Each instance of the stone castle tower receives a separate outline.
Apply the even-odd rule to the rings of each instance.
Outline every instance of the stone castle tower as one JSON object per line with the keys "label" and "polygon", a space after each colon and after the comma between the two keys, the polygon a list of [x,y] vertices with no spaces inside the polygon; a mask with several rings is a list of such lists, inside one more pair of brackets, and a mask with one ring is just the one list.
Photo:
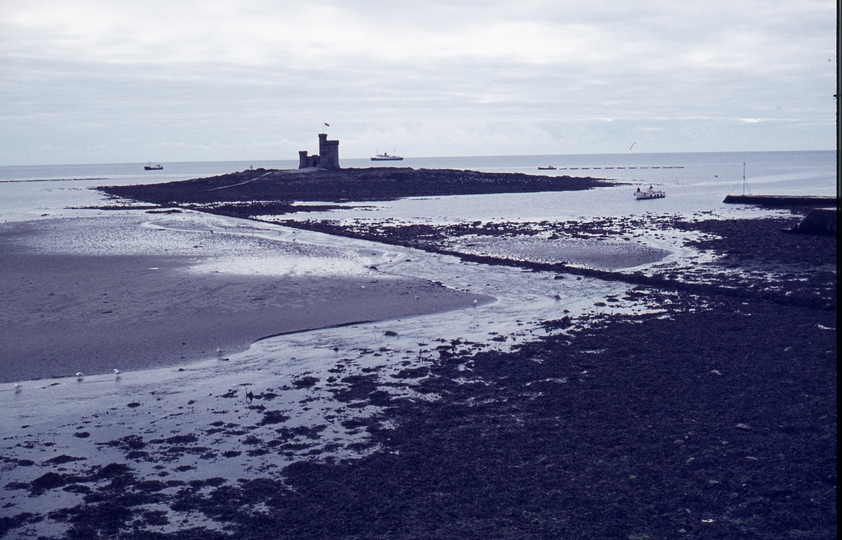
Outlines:
{"label": "stone castle tower", "polygon": [[315,155],[308,155],[306,150],[299,151],[299,169],[312,167],[316,167],[321,169],[338,170],[341,168],[339,164],[339,140],[328,140],[326,132],[319,135],[319,154]]}

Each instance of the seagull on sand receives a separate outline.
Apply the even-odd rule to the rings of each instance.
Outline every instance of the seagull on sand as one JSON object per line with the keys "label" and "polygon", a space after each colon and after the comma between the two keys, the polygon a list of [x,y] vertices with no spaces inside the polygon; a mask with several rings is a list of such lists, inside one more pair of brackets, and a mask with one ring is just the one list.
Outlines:
{"label": "seagull on sand", "polygon": [[14,385],[15,393],[17,393],[21,392],[23,387],[22,386],[20,383],[15,383]]}
{"label": "seagull on sand", "polygon": [[113,371],[115,375],[115,379],[119,379],[121,374],[121,372],[120,370],[115,368]]}
{"label": "seagull on sand", "polygon": [[77,377],[77,381],[82,381],[84,377],[84,373],[80,372],[77,372],[75,376]]}

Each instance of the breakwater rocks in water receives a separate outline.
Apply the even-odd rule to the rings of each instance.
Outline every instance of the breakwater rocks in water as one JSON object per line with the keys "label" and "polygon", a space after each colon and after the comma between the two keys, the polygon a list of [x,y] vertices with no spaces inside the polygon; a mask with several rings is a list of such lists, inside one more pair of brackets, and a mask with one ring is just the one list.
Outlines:
{"label": "breakwater rocks in water", "polygon": [[209,210],[239,216],[272,213],[276,214],[296,211],[291,203],[311,201],[336,202],[388,200],[411,197],[583,190],[615,184],[607,180],[561,176],[544,176],[509,173],[490,173],[457,170],[396,168],[388,167],[363,169],[284,171],[250,170],[209,178],[157,184],[101,187],[97,189],[113,196],[162,205],[212,205]]}
{"label": "breakwater rocks in water", "polygon": [[807,212],[805,218],[798,224],[790,229],[790,232],[805,234],[836,235],[837,229],[837,209],[838,201],[837,197],[817,196],[758,195],[728,195],[722,202],[732,204],[750,204],[770,208],[786,208],[795,211]]}
{"label": "breakwater rocks in water", "polygon": [[727,195],[723,202],[730,204],[750,204],[773,208],[813,207],[818,206],[834,206],[838,200],[834,197],[812,196],[763,195]]}
{"label": "breakwater rocks in water", "polygon": [[837,231],[837,208],[814,208],[807,214],[801,222],[791,229],[791,232],[795,232],[805,234],[836,235]]}

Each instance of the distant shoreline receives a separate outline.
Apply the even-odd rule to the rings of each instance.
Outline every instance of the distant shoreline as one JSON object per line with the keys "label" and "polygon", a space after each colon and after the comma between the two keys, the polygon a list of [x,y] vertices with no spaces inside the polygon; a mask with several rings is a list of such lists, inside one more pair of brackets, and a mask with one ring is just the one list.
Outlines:
{"label": "distant shoreline", "polygon": [[[609,152],[587,153],[484,155],[450,156],[404,156],[404,162],[421,166],[430,161],[472,160],[479,161],[490,159],[535,160],[535,166],[544,165],[545,159],[578,157],[589,160],[594,158],[619,156],[630,159],[647,156],[717,155],[747,157],[780,154],[835,154],[837,149],[824,149],[792,150],[744,150],[685,152],[675,151],[653,152]],[[168,160],[159,161],[162,165],[167,166],[191,164],[220,164],[231,163],[244,168],[250,165],[268,170],[267,166],[296,167],[299,160],[291,159],[252,159],[206,160],[199,159],[174,161]],[[92,167],[118,167],[123,166],[142,167],[148,162],[130,162],[72,163],[56,163],[0,164],[0,169]],[[341,161],[346,164],[352,163],[352,167],[370,163],[370,156],[352,157],[344,156]]]}

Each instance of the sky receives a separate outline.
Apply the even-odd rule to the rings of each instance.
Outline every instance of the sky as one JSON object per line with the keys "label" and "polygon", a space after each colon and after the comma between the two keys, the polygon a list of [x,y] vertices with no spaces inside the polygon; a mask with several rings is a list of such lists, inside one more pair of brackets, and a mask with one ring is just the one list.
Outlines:
{"label": "sky", "polygon": [[836,149],[836,2],[825,0],[518,0],[235,0],[0,0],[0,165],[297,159],[298,150],[318,151],[317,133],[325,131],[340,142],[340,158],[363,158],[385,151],[411,157],[733,151],[828,150]]}

